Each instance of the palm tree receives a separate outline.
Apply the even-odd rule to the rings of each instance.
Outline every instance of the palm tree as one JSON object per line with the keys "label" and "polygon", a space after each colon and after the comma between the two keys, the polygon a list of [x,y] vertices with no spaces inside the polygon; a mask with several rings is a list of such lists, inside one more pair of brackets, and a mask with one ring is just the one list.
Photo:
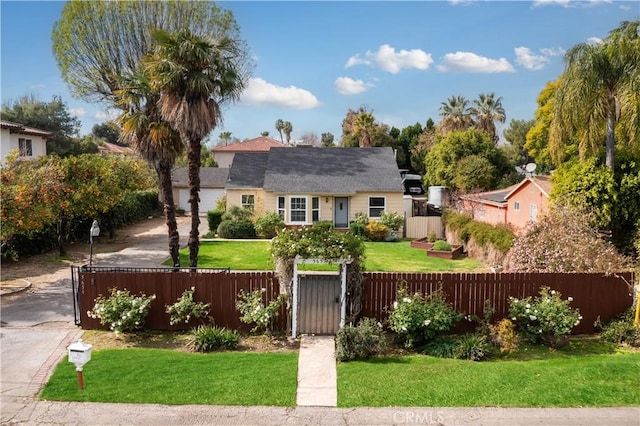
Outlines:
{"label": "palm tree", "polygon": [[353,124],[353,134],[358,137],[359,143],[360,148],[372,147],[372,134],[375,124],[375,119],[373,114],[366,112],[362,112],[354,119]]}
{"label": "palm tree", "polygon": [[447,134],[456,131],[466,130],[474,125],[473,120],[469,106],[469,101],[462,96],[451,96],[446,102],[441,103],[440,112],[442,119],[438,126],[439,131],[443,134]]}
{"label": "palm tree", "polygon": [[284,142],[282,132],[284,128],[284,122],[282,119],[278,119],[275,123],[275,129],[279,132],[281,140],[281,141],[284,145]]}
{"label": "palm tree", "polygon": [[288,146],[290,143],[291,137],[291,133],[293,129],[292,124],[288,121],[287,121],[283,123],[283,127],[282,130],[285,134]]}
{"label": "palm tree", "polygon": [[118,117],[118,121],[122,128],[121,138],[130,143],[134,150],[154,168],[158,177],[159,190],[168,231],[170,256],[174,267],[180,267],[179,248],[179,234],[177,229],[176,208],[173,196],[171,174],[176,158],[182,153],[184,146],[177,132],[173,130],[167,122],[162,120],[158,107],[159,94],[151,90],[147,76],[139,70],[132,75],[124,76],[120,79],[120,89],[114,91],[114,96],[117,106],[123,110],[122,114]]}
{"label": "palm tree", "polygon": [[478,99],[473,101],[474,105],[470,112],[475,122],[475,126],[480,130],[484,131],[489,134],[496,144],[498,142],[499,138],[496,133],[496,129],[495,122],[505,123],[506,118],[505,111],[502,105],[502,97],[494,98],[494,93],[488,94],[480,94]]}
{"label": "palm tree", "polygon": [[230,101],[237,101],[246,83],[247,78],[242,69],[243,53],[235,39],[225,38],[215,40],[195,35],[188,30],[184,30],[171,34],[161,30],[151,32],[156,45],[154,52],[145,62],[151,78],[152,87],[160,92],[159,104],[162,117],[176,129],[187,146],[188,176],[190,191],[189,201],[191,209],[191,228],[188,241],[190,267],[195,268],[197,264],[199,245],[199,204],[201,153],[202,140],[222,121],[221,104]]}
{"label": "palm tree", "polygon": [[231,139],[232,132],[226,131],[220,133],[219,138],[223,141],[225,146],[228,145],[228,144]]}
{"label": "palm tree", "polygon": [[578,137],[581,155],[597,151],[604,138],[606,153],[605,165],[613,171],[616,126],[623,117],[625,122],[622,127],[631,141],[640,141],[640,51],[640,37],[638,33],[640,21],[622,22],[618,28],[614,29],[604,41],[596,44],[580,43],[571,48],[565,55],[565,70],[560,79],[560,84],[555,94],[555,107],[550,129],[550,145],[559,146],[574,134]]}

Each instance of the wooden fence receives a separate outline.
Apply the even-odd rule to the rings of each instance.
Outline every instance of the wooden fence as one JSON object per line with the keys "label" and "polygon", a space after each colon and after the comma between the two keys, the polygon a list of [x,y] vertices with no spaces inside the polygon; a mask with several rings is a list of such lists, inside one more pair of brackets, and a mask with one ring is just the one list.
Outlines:
{"label": "wooden fence", "polygon": [[[575,334],[591,333],[595,331],[593,324],[599,317],[603,322],[613,318],[632,306],[632,290],[627,283],[633,283],[634,277],[631,272],[608,276],[588,273],[413,273],[364,273],[361,317],[369,317],[384,321],[393,302],[399,285],[406,286],[409,292],[427,294],[442,289],[447,300],[457,311],[483,318],[485,299],[496,309],[494,319],[508,317],[508,297],[522,298],[537,295],[541,286],[547,286],[561,293],[563,298],[572,297],[571,306],[579,309],[583,318],[579,326],[574,329]],[[171,269],[130,271],[125,268],[117,270],[106,268],[74,268],[74,291],[77,298],[76,321],[85,329],[97,329],[102,328],[98,320],[87,317],[87,311],[92,308],[96,297],[109,294],[109,288],[127,289],[133,294],[157,295],[146,323],[149,329],[168,330],[184,328],[184,325],[169,326],[169,316],[165,311],[165,305],[173,304],[186,289],[195,288],[195,300],[211,304],[211,313],[217,326],[246,331],[250,327],[240,321],[235,302],[241,290],[250,291],[265,289],[265,300],[271,301],[278,296],[279,282],[272,272],[188,271],[171,272]],[[274,326],[274,330],[286,330],[287,320],[284,306]],[[462,322],[456,330],[461,331],[472,329],[472,324]]]}
{"label": "wooden fence", "polygon": [[425,238],[431,233],[434,232],[437,238],[444,238],[444,230],[441,216],[417,216],[415,217],[410,217],[406,219],[406,226],[405,228],[406,238],[416,239]]}

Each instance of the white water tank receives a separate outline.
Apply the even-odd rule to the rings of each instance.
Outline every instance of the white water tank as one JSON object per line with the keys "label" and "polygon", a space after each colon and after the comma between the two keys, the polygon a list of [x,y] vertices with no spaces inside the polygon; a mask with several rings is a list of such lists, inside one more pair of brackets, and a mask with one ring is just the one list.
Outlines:
{"label": "white water tank", "polygon": [[447,189],[445,186],[428,186],[428,203],[437,207],[442,207],[443,197]]}

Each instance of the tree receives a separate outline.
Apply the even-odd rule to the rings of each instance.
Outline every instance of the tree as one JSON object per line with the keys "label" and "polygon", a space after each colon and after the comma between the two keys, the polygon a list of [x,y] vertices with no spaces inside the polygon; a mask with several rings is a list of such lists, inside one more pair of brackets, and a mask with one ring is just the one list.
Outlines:
{"label": "tree", "polygon": [[[88,101],[99,100],[116,107],[116,92],[122,88],[120,76],[134,75],[144,57],[153,51],[151,29],[159,29],[169,31],[188,30],[197,35],[205,35],[221,39],[227,37],[235,41],[240,47],[239,29],[231,12],[219,8],[212,2],[190,2],[174,1],[152,2],[125,2],[93,1],[89,2],[68,2],[64,7],[61,19],[55,24],[52,36],[54,54],[63,78],[76,96]],[[143,109],[154,107],[155,97],[148,97]],[[238,61],[248,70],[250,63],[246,57]],[[162,188],[161,193],[167,194],[170,188]],[[167,181],[163,179],[160,184],[168,185]]]}
{"label": "tree", "polygon": [[231,139],[231,137],[232,133],[227,131],[223,132],[221,132],[219,136],[220,139],[226,147],[228,144]]}
{"label": "tree", "polygon": [[284,145],[283,134],[282,134],[284,127],[284,122],[282,119],[278,119],[275,123],[275,128],[278,132],[280,136],[281,140],[281,141]]}
{"label": "tree", "polygon": [[39,101],[32,95],[23,97],[12,103],[3,105],[1,113],[3,120],[15,122],[26,126],[33,127],[51,132],[52,136],[47,143],[47,153],[55,153],[64,156],[80,153],[80,147],[77,139],[80,127],[80,121],[69,113],[67,106],[59,96],[54,96],[50,102]]}
{"label": "tree", "polygon": [[335,146],[334,141],[334,136],[331,132],[321,133],[321,143],[322,147],[331,147]]}
{"label": "tree", "polygon": [[469,106],[469,101],[462,96],[459,95],[450,97],[446,102],[441,103],[440,111],[441,121],[437,127],[439,132],[445,135],[452,132],[465,130],[473,126],[474,122],[471,114],[471,110]]}
{"label": "tree", "polygon": [[301,136],[301,138],[302,144],[316,147],[321,145],[321,141],[317,134],[313,133],[306,133]]}
{"label": "tree", "polygon": [[114,144],[121,144],[122,142],[120,139],[121,128],[116,122],[112,121],[108,121],[100,124],[95,124],[92,128],[92,133],[95,137],[103,139],[108,142]]}
{"label": "tree", "polygon": [[269,135],[269,131],[262,131],[261,134],[261,136],[266,137],[270,136]]}
{"label": "tree", "polygon": [[370,113],[362,113],[357,116],[353,122],[353,132],[356,137],[358,137],[359,143],[359,147],[364,148],[372,146],[372,139],[371,135],[375,124],[375,120],[374,116]]}
{"label": "tree", "polygon": [[495,122],[505,123],[506,117],[505,111],[502,105],[502,97],[494,98],[494,93],[488,94],[480,94],[478,99],[473,101],[474,106],[470,110],[476,128],[483,131],[487,132],[496,143],[500,140],[496,132]]}
{"label": "tree", "polygon": [[640,61],[640,36],[638,32],[640,21],[622,22],[601,44],[580,43],[572,47],[565,55],[566,66],[555,95],[555,107],[549,135],[551,146],[562,146],[567,139],[574,135],[578,137],[581,156],[596,153],[604,137],[606,154],[605,164],[610,170],[614,169],[614,152],[616,141],[615,135],[617,126],[621,120],[625,123],[621,128],[636,145],[640,139]]}
{"label": "tree", "polygon": [[413,125],[408,126],[399,131],[398,129],[392,128],[390,133],[393,138],[394,130],[397,130],[397,136],[395,136],[395,143],[393,148],[396,150],[396,161],[400,169],[408,169],[414,171],[411,162],[411,150],[418,145],[420,137],[423,131],[423,129],[420,123],[416,123]]}
{"label": "tree", "polygon": [[222,120],[222,104],[237,101],[247,82],[248,76],[243,70],[245,52],[242,45],[232,38],[214,39],[198,36],[187,30],[170,33],[157,29],[152,34],[155,44],[155,51],[145,62],[145,67],[149,74],[152,88],[160,93],[159,103],[161,116],[176,129],[187,146],[189,194],[192,221],[188,244],[189,248],[190,267],[195,268],[197,264],[199,245],[199,204],[201,153],[202,141]]}
{"label": "tree", "polygon": [[287,140],[287,144],[290,145],[291,135],[293,128],[292,124],[288,121],[285,121],[282,130],[285,134],[286,140]]}

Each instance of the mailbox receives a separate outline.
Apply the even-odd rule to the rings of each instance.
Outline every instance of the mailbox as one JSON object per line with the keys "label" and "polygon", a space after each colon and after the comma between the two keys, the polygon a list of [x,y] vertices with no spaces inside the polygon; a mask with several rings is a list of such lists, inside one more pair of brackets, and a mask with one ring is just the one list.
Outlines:
{"label": "mailbox", "polygon": [[71,344],[68,348],[68,358],[69,362],[75,364],[77,371],[82,371],[83,366],[88,362],[91,358],[92,345],[84,343],[80,338],[78,342]]}

